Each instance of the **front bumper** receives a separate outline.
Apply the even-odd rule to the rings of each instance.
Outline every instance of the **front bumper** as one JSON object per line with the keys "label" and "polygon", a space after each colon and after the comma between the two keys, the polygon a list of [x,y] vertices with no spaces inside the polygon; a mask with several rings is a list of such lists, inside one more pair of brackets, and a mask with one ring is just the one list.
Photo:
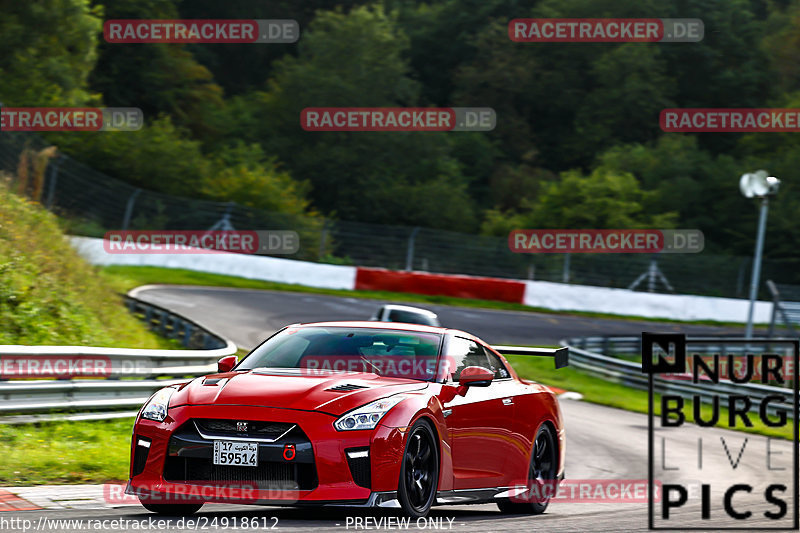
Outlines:
{"label": "front bumper", "polygon": [[[404,434],[398,429],[379,425],[375,430],[340,432],[332,427],[336,417],[324,413],[260,407],[205,405],[172,407],[163,423],[147,420],[137,420],[132,441],[130,478],[126,492],[153,503],[205,502],[298,505],[306,503],[317,505],[393,506],[399,477],[400,459],[404,446]],[[194,423],[198,419],[267,422],[296,425],[296,429],[270,442],[247,434],[240,439],[258,442],[259,467],[221,467],[212,465],[214,439],[227,440],[218,434],[211,437]],[[353,459],[349,455],[353,450],[369,452],[365,458]],[[295,454],[284,455],[287,445],[293,445]]]}

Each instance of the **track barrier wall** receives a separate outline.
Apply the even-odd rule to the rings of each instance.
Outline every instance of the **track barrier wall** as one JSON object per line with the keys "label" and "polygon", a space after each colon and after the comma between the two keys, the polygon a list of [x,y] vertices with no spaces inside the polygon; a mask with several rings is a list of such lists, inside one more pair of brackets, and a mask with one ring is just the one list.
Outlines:
{"label": "track barrier wall", "polygon": [[[631,290],[539,281],[512,280],[497,278],[442,274],[414,271],[398,271],[376,268],[333,265],[264,256],[224,253],[196,255],[190,254],[110,254],[104,248],[102,238],[72,237],[72,244],[90,263],[101,266],[118,265],[176,268],[319,288],[387,291],[511,302],[539,308],[562,311],[576,311],[678,320],[706,320],[724,322],[745,322],[748,301],[744,299],[639,292]],[[755,323],[770,323],[773,302],[758,301],[755,308]]]}

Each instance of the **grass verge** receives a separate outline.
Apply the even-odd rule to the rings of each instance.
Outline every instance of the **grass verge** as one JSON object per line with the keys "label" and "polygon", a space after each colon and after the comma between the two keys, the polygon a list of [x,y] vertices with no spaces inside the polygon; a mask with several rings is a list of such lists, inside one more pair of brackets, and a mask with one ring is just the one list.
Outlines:
{"label": "grass verge", "polygon": [[0,463],[0,485],[11,486],[23,486],[41,484],[74,484],[126,480],[127,476],[133,418],[105,421],[79,422],[46,422],[38,424],[10,425],[0,425],[0,455],[3,459]]}

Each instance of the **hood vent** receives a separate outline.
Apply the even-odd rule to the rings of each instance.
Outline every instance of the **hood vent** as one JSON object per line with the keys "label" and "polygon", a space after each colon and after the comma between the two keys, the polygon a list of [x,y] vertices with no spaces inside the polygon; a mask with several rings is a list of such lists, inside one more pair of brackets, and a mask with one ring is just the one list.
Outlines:
{"label": "hood vent", "polygon": [[351,384],[341,384],[343,385],[338,385],[334,387],[325,390],[339,392],[349,392],[361,389],[369,388],[361,385]]}

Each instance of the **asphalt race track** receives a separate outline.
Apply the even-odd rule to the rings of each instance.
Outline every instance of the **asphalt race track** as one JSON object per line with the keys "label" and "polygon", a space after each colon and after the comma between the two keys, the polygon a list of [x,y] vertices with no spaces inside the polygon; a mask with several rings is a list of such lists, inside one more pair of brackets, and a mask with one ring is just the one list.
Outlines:
{"label": "asphalt race track", "polygon": [[[719,487],[730,485],[733,471],[737,481],[745,480],[756,488],[751,495],[736,496],[736,506],[757,516],[776,507],[764,501],[762,488],[776,479],[789,484],[791,467],[791,447],[786,441],[771,441],[772,467],[788,467],[782,471],[769,470],[764,463],[766,438],[749,435],[736,470],[731,467],[745,439],[745,434],[718,429],[702,429],[688,425],[676,433],[656,433],[658,442],[664,434],[670,442],[659,462],[667,466],[682,468],[655,476],[663,481],[691,479],[711,484],[711,520],[701,521],[697,498],[691,499],[682,516],[681,528],[688,526],[713,527],[731,522],[722,512],[722,497]],[[160,287],[140,290],[138,297],[175,310],[233,339],[240,347],[251,348],[281,326],[294,322],[339,319],[366,319],[383,302],[297,293],[204,288]],[[567,428],[567,479],[647,480],[647,416],[571,400],[561,401]],[[495,505],[436,507],[430,516],[440,531],[647,531],[647,503],[599,503],[567,500],[552,502],[542,516],[501,515]],[[642,329],[694,333],[741,333],[735,329],[598,319],[560,315],[469,309],[424,305],[437,312],[445,325],[470,331],[492,343],[553,344],[568,336],[612,334],[638,334]],[[380,526],[375,522],[388,515],[349,509],[301,509],[215,505],[206,505],[197,516],[212,531],[224,529],[210,526],[214,521],[270,518],[259,523],[278,530],[397,531],[405,528]],[[114,529],[118,531],[143,531],[152,515],[138,505],[114,508],[0,513],[9,530],[22,530],[7,521],[13,518],[29,519],[35,526],[40,519],[124,519],[132,521]],[[704,446],[702,469],[698,471],[698,440],[702,435]],[[169,518],[168,525],[171,530],[180,530],[179,518]],[[748,526],[775,526],[762,520]],[[407,530],[420,530],[412,519]],[[792,494],[783,494],[791,509]],[[723,445],[731,449],[727,454],[721,451]],[[202,530],[200,526],[185,529]]]}
{"label": "asphalt race track", "polygon": [[[146,286],[136,291],[136,297],[175,311],[233,340],[240,348],[251,349],[280,328],[291,323],[336,320],[367,320],[383,303],[404,303],[396,301],[370,300],[303,293],[182,286]],[[639,335],[642,331],[683,332],[690,334],[743,334],[743,328],[718,327],[695,325],[682,325],[648,321],[636,321],[524,312],[491,310],[411,303],[435,311],[444,326],[465,330],[493,344],[557,345],[561,339],[579,336],[624,335]]]}

